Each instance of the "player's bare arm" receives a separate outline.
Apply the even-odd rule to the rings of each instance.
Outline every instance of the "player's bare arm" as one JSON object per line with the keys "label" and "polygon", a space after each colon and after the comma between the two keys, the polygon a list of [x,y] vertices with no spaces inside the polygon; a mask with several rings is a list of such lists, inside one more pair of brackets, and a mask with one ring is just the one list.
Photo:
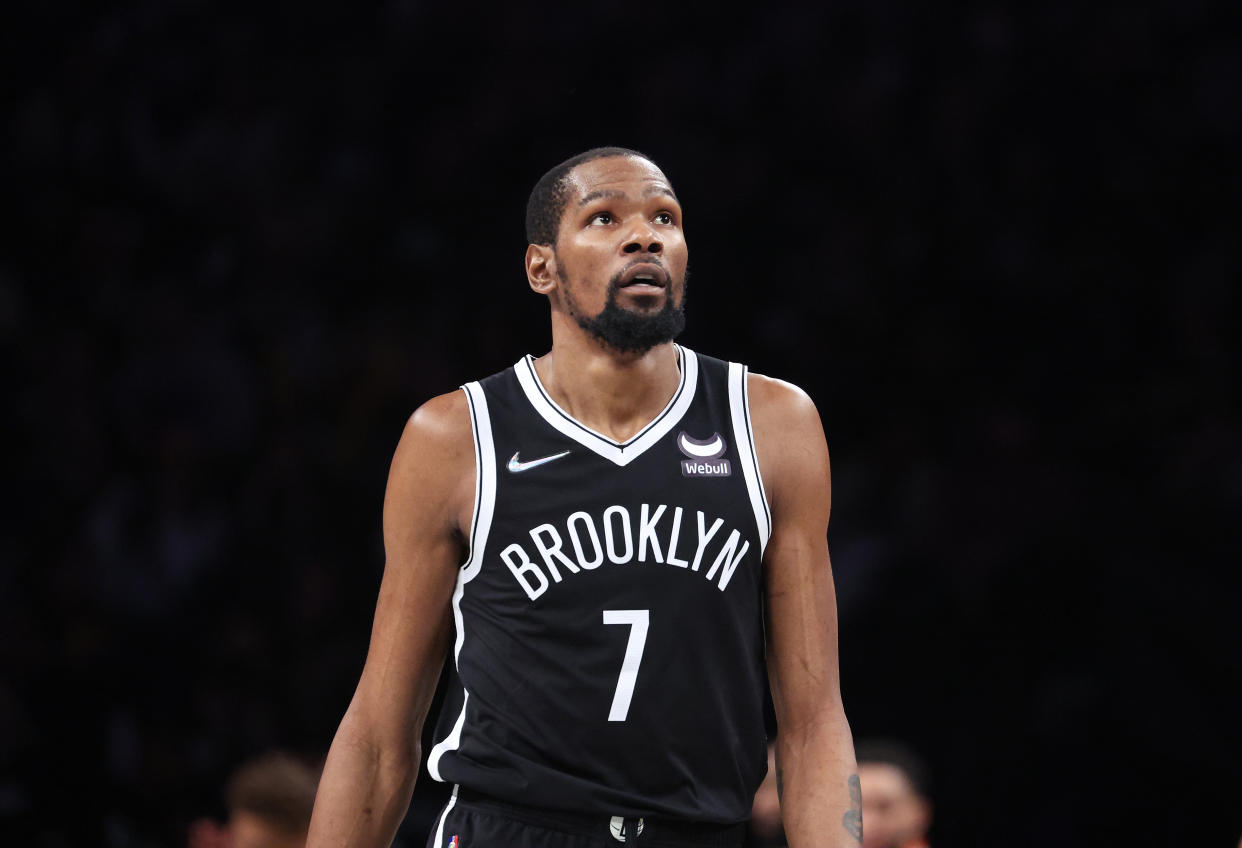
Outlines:
{"label": "player's bare arm", "polygon": [[777,775],[785,831],[791,848],[815,845],[854,846],[862,841],[861,801],[851,734],[842,705],[838,669],[836,602],[826,537],[831,501],[829,454],[816,406],[803,391],[787,383],[753,374],[749,382],[751,413],[760,465],[773,517],[773,529],[764,560],[768,667],[777,721]]}
{"label": "player's bare arm", "polygon": [[452,626],[450,602],[471,519],[474,496],[475,463],[467,400],[460,390],[429,401],[410,417],[395,453],[384,498],[383,527],[386,560],[366,662],[355,693],[330,748],[315,805],[308,841],[310,848],[390,845],[409,804],[420,759],[420,734],[445,657]]}

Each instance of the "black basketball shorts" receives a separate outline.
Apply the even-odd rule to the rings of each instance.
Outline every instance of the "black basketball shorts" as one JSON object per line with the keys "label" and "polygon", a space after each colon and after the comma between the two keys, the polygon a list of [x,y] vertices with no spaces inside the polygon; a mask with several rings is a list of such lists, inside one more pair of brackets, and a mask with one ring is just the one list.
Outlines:
{"label": "black basketball shorts", "polygon": [[624,845],[648,848],[689,848],[693,846],[711,846],[715,848],[739,848],[745,836],[745,823],[730,825],[688,823],[663,819],[579,814],[534,809],[490,798],[463,788],[457,788],[429,837],[427,848],[620,848]]}

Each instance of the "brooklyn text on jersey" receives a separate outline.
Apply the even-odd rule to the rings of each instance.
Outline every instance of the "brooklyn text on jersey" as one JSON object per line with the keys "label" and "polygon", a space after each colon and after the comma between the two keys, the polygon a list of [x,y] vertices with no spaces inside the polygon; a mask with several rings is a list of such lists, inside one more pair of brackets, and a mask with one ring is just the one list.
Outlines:
{"label": "brooklyn text on jersey", "polygon": [[[652,505],[642,503],[635,529],[630,511],[622,505],[609,505],[598,519],[582,509],[570,514],[563,524],[571,545],[572,560],[565,552],[565,541],[555,524],[544,523],[527,531],[544,567],[535,563],[523,545],[515,541],[500,551],[500,556],[532,601],[538,598],[549,586],[548,573],[556,584],[563,580],[558,564],[572,575],[597,568],[603,564],[624,565],[633,562],[654,562],[699,572],[709,546],[718,535],[724,522],[720,517],[709,522],[701,510],[696,510],[697,534],[684,540],[682,530],[684,508],[678,505],[671,510],[671,521],[660,522],[669,509],[667,504]],[[704,576],[710,581],[720,572],[719,588],[722,592],[751,545],[737,529],[729,529]]]}

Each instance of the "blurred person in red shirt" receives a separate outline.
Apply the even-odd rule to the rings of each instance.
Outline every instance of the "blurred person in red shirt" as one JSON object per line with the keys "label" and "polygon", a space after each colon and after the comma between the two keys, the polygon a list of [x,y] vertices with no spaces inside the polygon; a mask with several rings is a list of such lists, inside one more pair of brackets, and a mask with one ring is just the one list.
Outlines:
{"label": "blurred person in red shirt", "polygon": [[[863,848],[929,848],[928,833],[932,818],[929,771],[921,759],[906,746],[896,741],[875,739],[856,743],[862,798]],[[747,848],[782,848],[787,844],[782,826],[774,744],[769,742],[767,775],[755,795],[746,843]]]}
{"label": "blurred person in red shirt", "polygon": [[862,797],[863,831],[862,848],[928,848],[928,833],[932,820],[929,771],[921,758],[906,746],[895,740],[859,740],[856,746]]}
{"label": "blurred person in red shirt", "polygon": [[189,827],[188,848],[301,848],[305,845],[318,782],[318,772],[290,755],[273,752],[245,763],[230,776],[224,791],[229,820],[223,824],[208,818],[199,819]]}

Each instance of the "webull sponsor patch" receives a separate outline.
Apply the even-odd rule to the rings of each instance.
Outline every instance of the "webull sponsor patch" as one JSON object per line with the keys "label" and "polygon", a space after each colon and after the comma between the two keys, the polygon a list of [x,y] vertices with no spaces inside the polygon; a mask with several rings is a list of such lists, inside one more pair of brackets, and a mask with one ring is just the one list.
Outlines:
{"label": "webull sponsor patch", "polygon": [[681,431],[677,438],[677,444],[682,453],[688,458],[680,462],[681,472],[684,477],[726,477],[731,475],[731,466],[729,460],[722,458],[727,449],[727,444],[719,433],[714,433],[712,437],[704,440],[692,438],[685,431]]}

